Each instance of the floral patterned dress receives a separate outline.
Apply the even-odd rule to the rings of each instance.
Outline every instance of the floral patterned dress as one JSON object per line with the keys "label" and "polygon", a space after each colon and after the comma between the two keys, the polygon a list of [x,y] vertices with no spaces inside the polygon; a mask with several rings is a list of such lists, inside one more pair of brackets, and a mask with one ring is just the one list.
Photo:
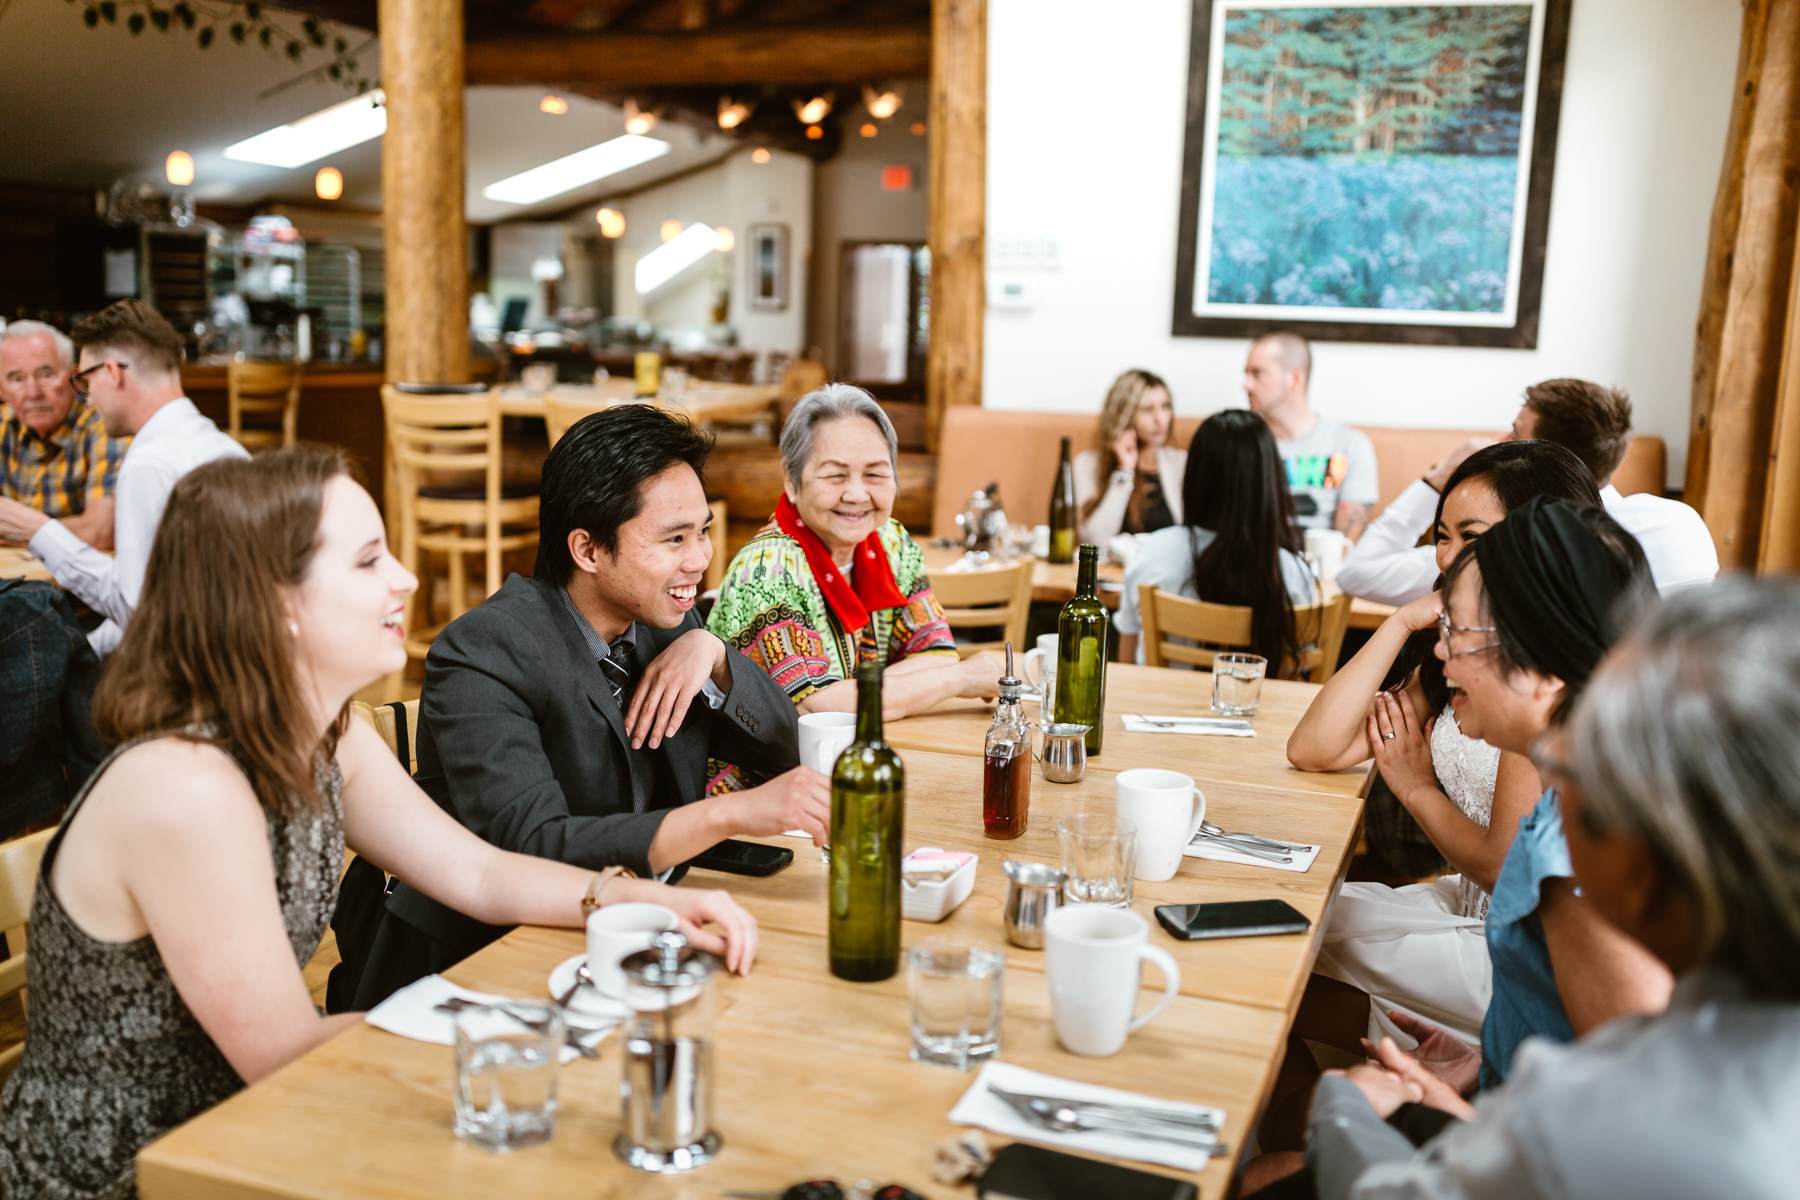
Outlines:
{"label": "floral patterned dress", "polygon": [[[120,748],[96,771],[69,809],[42,859],[29,926],[27,1040],[19,1068],[8,1082],[0,1106],[0,1196],[22,1200],[125,1200],[136,1195],[135,1155],[142,1146],[242,1089],[243,1081],[182,1000],[149,934],[124,944],[95,940],[74,923],[48,884],[60,845],[97,780],[132,741]],[[322,802],[291,817],[267,820],[279,907],[298,966],[314,954],[333,913],[345,850],[341,797],[342,776],[334,762],[318,768],[318,794]]]}

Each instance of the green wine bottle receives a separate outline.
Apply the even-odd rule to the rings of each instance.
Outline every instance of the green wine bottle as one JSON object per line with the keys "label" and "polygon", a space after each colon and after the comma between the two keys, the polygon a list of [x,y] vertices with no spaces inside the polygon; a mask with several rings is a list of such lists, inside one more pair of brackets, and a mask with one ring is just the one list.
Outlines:
{"label": "green wine bottle", "polygon": [[1105,706],[1104,702],[1109,613],[1097,594],[1098,547],[1083,543],[1079,548],[1076,594],[1061,608],[1058,623],[1058,661],[1053,712],[1056,722],[1088,724],[1085,740],[1088,754],[1095,757],[1101,753]]}
{"label": "green wine bottle", "polygon": [[901,755],[883,740],[882,667],[877,662],[858,669],[858,715],[856,740],[840,754],[833,769],[828,937],[830,970],[836,977],[854,981],[879,981],[895,975],[900,962],[901,878],[905,777]]}
{"label": "green wine bottle", "polygon": [[1070,456],[1071,440],[1064,436],[1061,440],[1060,462],[1050,501],[1048,520],[1050,535],[1049,540],[1048,561],[1052,563],[1069,563],[1074,561],[1077,532],[1076,497],[1074,474]]}

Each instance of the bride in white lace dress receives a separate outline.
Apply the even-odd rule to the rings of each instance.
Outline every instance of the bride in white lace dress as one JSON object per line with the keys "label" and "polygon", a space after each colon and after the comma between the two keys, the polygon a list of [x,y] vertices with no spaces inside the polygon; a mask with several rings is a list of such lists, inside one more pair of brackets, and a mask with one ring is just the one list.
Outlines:
{"label": "bride in white lace dress", "polygon": [[[1438,624],[1442,605],[1434,592],[1399,608],[1320,691],[1288,742],[1289,761],[1304,770],[1341,770],[1372,758],[1388,786],[1457,873],[1398,888],[1363,882],[1345,883],[1328,912],[1316,972],[1350,985],[1370,996],[1369,1037],[1394,1036],[1403,1046],[1412,1044],[1387,1016],[1392,1008],[1422,1017],[1475,1044],[1490,996],[1490,965],[1483,929],[1491,887],[1522,817],[1542,792],[1530,762],[1463,736],[1454,715],[1458,700],[1443,683],[1442,664],[1426,650]],[[1472,540],[1534,494],[1593,501],[1592,479],[1572,454],[1542,442],[1511,442],[1475,451],[1444,480],[1426,479],[1443,490],[1433,529],[1440,571]],[[1487,653],[1494,647],[1471,629],[1459,643],[1461,653]],[[1384,691],[1394,674],[1403,678]]]}

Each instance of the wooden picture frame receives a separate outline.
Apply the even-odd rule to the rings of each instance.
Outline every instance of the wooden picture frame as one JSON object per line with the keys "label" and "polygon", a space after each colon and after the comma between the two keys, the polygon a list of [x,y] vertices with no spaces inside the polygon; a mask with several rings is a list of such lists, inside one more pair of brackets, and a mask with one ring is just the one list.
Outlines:
{"label": "wooden picture frame", "polygon": [[748,226],[748,305],[751,310],[777,312],[786,310],[789,303],[790,258],[788,225],[780,223],[758,223]]}
{"label": "wooden picture frame", "polygon": [[1571,0],[1194,0],[1172,328],[1174,336],[1246,337],[1284,328],[1314,339],[1519,348],[1536,347],[1555,151]]}

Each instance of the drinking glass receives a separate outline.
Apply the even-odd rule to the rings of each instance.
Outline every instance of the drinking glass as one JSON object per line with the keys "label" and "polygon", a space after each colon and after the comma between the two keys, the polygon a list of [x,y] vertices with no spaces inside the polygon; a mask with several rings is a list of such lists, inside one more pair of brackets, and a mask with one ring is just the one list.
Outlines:
{"label": "drinking glass", "polygon": [[459,1011],[453,1019],[456,1078],[454,1130],[457,1136],[492,1151],[503,1152],[548,1141],[555,1129],[557,1067],[566,1036],[560,1010],[549,1003],[522,1000],[472,1006]]}
{"label": "drinking glass", "polygon": [[1101,810],[1077,811],[1057,822],[1065,900],[1070,904],[1089,903],[1128,908],[1132,902],[1137,828],[1131,821]]}
{"label": "drinking glass", "polygon": [[963,1070],[995,1056],[1000,1049],[1005,955],[995,948],[934,940],[913,946],[907,954],[913,1060],[950,1066]]}
{"label": "drinking glass", "polygon": [[1267,661],[1263,656],[1239,653],[1222,653],[1215,656],[1212,664],[1213,692],[1212,708],[1223,715],[1247,717],[1255,715],[1259,709],[1261,686],[1267,670]]}

